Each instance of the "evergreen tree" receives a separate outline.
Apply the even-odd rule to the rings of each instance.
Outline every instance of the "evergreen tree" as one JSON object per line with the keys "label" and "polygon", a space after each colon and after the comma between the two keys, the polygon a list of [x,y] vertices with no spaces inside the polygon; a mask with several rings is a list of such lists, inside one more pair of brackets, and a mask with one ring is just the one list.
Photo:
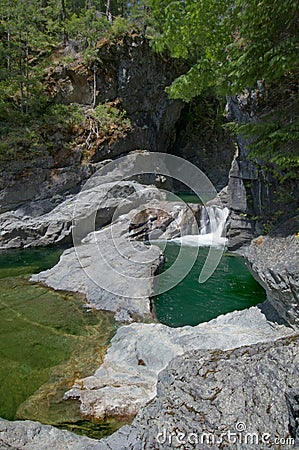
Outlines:
{"label": "evergreen tree", "polygon": [[183,0],[152,0],[152,8],[159,35],[154,45],[159,52],[168,47],[174,57],[179,57],[187,60],[191,67],[188,72],[177,79],[167,91],[172,97],[190,101],[194,96],[211,91],[221,95],[241,93],[244,89],[255,89],[257,81],[261,81],[268,92],[273,91],[271,111],[263,112],[259,123],[246,124],[234,129],[255,138],[252,148],[254,156],[264,157],[264,161],[273,163],[281,177],[296,176],[296,169],[299,165],[298,138],[299,134],[298,113],[298,52],[299,48],[298,31],[299,6],[297,1],[289,0],[246,0]]}

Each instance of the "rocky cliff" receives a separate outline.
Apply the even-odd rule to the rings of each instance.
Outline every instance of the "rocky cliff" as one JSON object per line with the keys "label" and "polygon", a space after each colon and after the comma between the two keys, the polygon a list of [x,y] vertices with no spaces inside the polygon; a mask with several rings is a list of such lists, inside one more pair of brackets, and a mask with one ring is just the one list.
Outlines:
{"label": "rocky cliff", "polygon": [[[159,56],[152,50],[147,39],[138,35],[127,34],[123,39],[116,41],[110,41],[104,40],[98,44],[97,56],[100,61],[97,68],[96,75],[94,81],[92,70],[83,65],[79,54],[66,68],[59,65],[50,69],[47,78],[47,85],[52,87],[50,94],[56,103],[76,103],[91,107],[99,104],[118,100],[118,104],[126,113],[132,124],[132,129],[124,136],[117,138],[114,143],[99,145],[96,150],[92,160],[97,161],[113,157],[139,148],[165,152],[175,140],[175,125],[180,115],[183,103],[179,101],[171,101],[164,90],[184,69],[183,64],[165,56]],[[94,87],[96,87],[95,98],[94,97]]]}
{"label": "rocky cliff", "polygon": [[249,247],[245,252],[245,256],[251,271],[255,277],[264,287],[267,293],[267,298],[283,320],[295,328],[299,326],[299,272],[298,268],[299,254],[299,239],[296,235],[299,224],[298,217],[285,222],[282,226],[277,228],[267,236],[254,239]]}
{"label": "rocky cliff", "polygon": [[[298,206],[298,179],[287,179],[283,182],[273,174],[278,169],[268,163],[266,168],[263,159],[251,158],[249,146],[252,140],[241,135],[236,136],[237,150],[230,169],[227,193],[227,199],[231,212],[230,224],[228,236],[230,249],[234,250],[248,244],[254,235],[267,234],[275,225],[279,225],[287,219],[296,215]],[[275,94],[278,98],[277,89],[266,93],[261,84],[259,89],[245,91],[242,95],[228,98],[227,105],[227,115],[229,120],[240,123],[258,122],[265,112],[279,107],[279,100],[275,100]]]}
{"label": "rocky cliff", "polygon": [[[252,158],[250,154],[250,140],[239,134],[237,138],[237,152],[233,160],[229,175],[229,180],[225,198],[231,211],[228,233],[229,250],[237,250],[241,248],[241,252],[244,256],[253,275],[264,286],[269,301],[281,317],[291,326],[298,326],[298,303],[299,299],[298,270],[299,245],[298,232],[299,227],[298,216],[298,180],[291,178],[282,182],[277,175],[273,175],[274,166],[269,164],[265,171],[263,167],[264,163],[262,159]],[[266,92],[260,83],[259,89],[248,91],[236,97],[228,99],[227,108],[228,118],[238,123],[258,122],[265,111],[275,109],[282,101],[283,94],[276,91]]]}
{"label": "rocky cliff", "polygon": [[[110,102],[125,113],[132,126],[120,130],[115,127],[101,139],[97,139],[97,131],[92,128],[92,124],[85,129],[70,129],[45,125],[43,132],[45,143],[37,148],[35,157],[30,156],[24,146],[23,159],[6,160],[0,167],[0,212],[16,209],[26,203],[30,203],[31,215],[35,216],[50,211],[69,195],[77,191],[81,183],[93,173],[95,163],[137,149],[148,149],[154,151],[168,151],[175,139],[176,133],[175,127],[183,106],[182,102],[170,100],[164,90],[185,67],[167,57],[158,56],[150,47],[148,41],[137,35],[129,35],[117,42],[103,41],[99,43],[98,57],[101,61],[96,72],[96,96],[94,105],[93,91],[94,87],[92,70],[84,64],[81,53],[71,53],[71,55],[60,55],[60,59],[48,69],[45,78],[45,88],[53,102],[60,104],[77,103],[85,115],[99,103]],[[93,140],[93,149],[86,155],[88,140]],[[67,56],[70,60],[67,64],[59,61]],[[74,145],[68,145],[73,139]],[[26,145],[20,141],[19,146]],[[45,150],[47,145],[51,151]]]}
{"label": "rocky cliff", "polygon": [[[70,49],[59,50],[58,54],[53,55],[53,63],[46,71],[44,83],[46,93],[55,105],[77,105],[83,118],[82,123],[70,124],[45,122],[40,131],[42,143],[39,143],[35,150],[25,147],[31,144],[19,139],[20,156],[6,159],[0,166],[0,213],[21,208],[21,215],[26,208],[26,214],[34,217],[51,211],[61,202],[78,191],[81,185],[97,168],[96,163],[139,149],[173,153],[191,161],[207,174],[218,190],[227,185],[229,168],[233,157],[234,147],[232,140],[221,128],[221,106],[218,100],[212,97],[198,98],[189,106],[178,100],[171,100],[164,90],[176,77],[186,70],[185,65],[165,55],[157,55],[149,45],[149,41],[138,35],[131,34],[115,41],[101,40],[98,45],[98,65],[94,74],[92,68],[85,64],[81,53]],[[125,124],[113,124],[103,132],[94,121],[95,108],[100,105],[104,105],[117,111],[127,119]]]}

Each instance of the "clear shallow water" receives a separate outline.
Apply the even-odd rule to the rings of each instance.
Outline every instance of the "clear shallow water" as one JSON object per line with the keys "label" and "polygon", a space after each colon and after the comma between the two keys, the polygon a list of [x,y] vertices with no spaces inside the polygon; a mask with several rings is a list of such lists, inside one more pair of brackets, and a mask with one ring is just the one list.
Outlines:
{"label": "clear shallow water", "polygon": [[[28,281],[29,275],[51,267],[57,262],[62,250],[44,248],[18,251],[0,252],[0,416],[9,419],[25,419],[36,420],[47,423],[98,439],[111,433],[125,423],[109,419],[99,422],[83,420],[80,414],[78,403],[70,400],[63,402],[63,393],[72,386],[75,379],[90,375],[101,364],[108,344],[116,328],[115,322],[109,314],[92,311],[82,307],[84,303],[82,297],[60,292],[56,292]],[[201,248],[197,263],[187,278],[172,290],[157,297],[155,303],[157,316],[160,321],[171,326],[192,325],[205,321],[225,312],[250,306],[264,300],[265,295],[263,290],[250,275],[241,258],[225,255],[215,275],[204,286],[197,283],[199,267],[203,262],[207,249]],[[167,244],[165,269],[170,266],[179,249],[179,245]],[[190,252],[196,249],[190,248]]]}
{"label": "clear shallow water", "polygon": [[[157,319],[162,323],[172,327],[177,327],[187,325],[196,325],[200,323],[208,321],[222,314],[237,310],[241,310],[255,305],[265,300],[265,291],[254,279],[246,267],[243,258],[228,253],[224,254],[217,269],[209,280],[202,284],[198,284],[198,276],[206,258],[209,248],[201,247],[195,264],[187,276],[176,286],[170,290],[154,297],[154,308]],[[173,244],[167,244],[164,253],[166,261],[162,271],[166,271],[172,265],[178,254],[180,246]],[[191,247],[187,251],[191,253],[197,250]]]}
{"label": "clear shallow water", "polygon": [[63,401],[63,393],[71,387],[75,379],[90,375],[102,362],[108,343],[115,330],[115,323],[111,315],[84,309],[83,297],[54,291],[28,281],[29,275],[51,267],[57,262],[62,250],[52,249],[32,249],[18,251],[0,252],[0,416],[12,420],[18,418],[36,420],[70,429],[78,433],[100,438],[117,429],[122,424],[110,421],[95,424],[82,420],[77,401]]}

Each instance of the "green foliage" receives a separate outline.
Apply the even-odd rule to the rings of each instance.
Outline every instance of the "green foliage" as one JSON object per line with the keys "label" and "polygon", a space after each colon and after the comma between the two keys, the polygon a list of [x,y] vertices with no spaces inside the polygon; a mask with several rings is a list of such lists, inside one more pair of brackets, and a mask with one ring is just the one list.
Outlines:
{"label": "green foliage", "polygon": [[56,34],[57,30],[55,25],[58,17],[57,2],[49,0],[47,8],[40,8],[40,2],[36,0],[21,1],[12,3],[5,0],[2,3],[1,16],[1,52],[2,56],[0,64],[0,83],[4,90],[5,95],[2,94],[0,101],[0,115],[6,110],[9,115],[8,107],[7,109],[4,104],[8,101],[13,111],[17,106],[21,114],[27,115],[33,112],[38,113],[41,96],[41,79],[43,67],[41,55],[46,55],[58,42]]}
{"label": "green foliage", "polygon": [[282,1],[276,0],[252,0],[245,2],[238,0],[236,4],[236,13],[234,39],[228,47],[229,60],[228,75],[232,85],[231,89],[238,93],[246,86],[253,86],[256,80],[264,79],[268,82],[277,83],[287,73],[292,73],[298,69],[298,52],[299,48],[298,33],[298,28],[299,9],[298,2],[291,0]]}
{"label": "green foliage", "polygon": [[173,56],[187,59],[192,65],[190,71],[175,82],[170,90],[171,96],[183,98],[187,101],[207,88],[212,88],[221,93],[235,93],[240,92],[246,87],[252,87],[257,80],[264,79],[275,84],[287,72],[291,72],[298,69],[298,34],[297,27],[299,11],[298,2],[288,0],[284,2],[277,0],[251,0],[245,2],[241,0],[230,1],[226,0],[187,0],[183,2],[168,0],[152,0],[154,18],[160,23],[160,37],[156,38],[155,47],[161,51],[166,47],[170,50]]}
{"label": "green foliage", "polygon": [[288,82],[298,79],[298,52],[299,48],[298,29],[299,6],[297,1],[263,0],[228,0],[175,0],[152,0],[153,14],[158,24],[159,35],[155,38],[154,46],[159,52],[168,48],[173,56],[186,59],[190,65],[190,71],[176,79],[167,91],[172,98],[180,98],[188,102],[194,97],[210,91],[224,96],[240,93],[247,88],[254,88],[258,80],[263,80],[267,90],[273,90],[277,94],[281,90],[284,94],[272,106],[271,111],[260,111],[260,122],[230,126],[237,132],[251,138],[252,158],[258,158],[262,165],[271,166],[281,180],[294,176],[299,167],[298,132],[298,88],[284,89]]}
{"label": "green foliage", "polygon": [[132,28],[132,24],[128,20],[121,16],[117,16],[114,20],[111,26],[111,32],[112,36],[118,37],[122,36],[126,33]]}
{"label": "green foliage", "polygon": [[145,28],[148,21],[149,11],[148,4],[150,0],[133,0],[129,2],[118,0],[107,2],[103,0],[21,0],[17,2],[2,0],[0,16],[0,116],[6,118],[10,121],[18,108],[21,115],[29,116],[40,114],[41,106],[46,107],[42,89],[43,71],[54,48],[62,44],[81,48],[85,61],[89,64],[93,64],[94,74],[97,67],[97,44],[102,38],[117,39],[138,26]]}
{"label": "green foliage", "polygon": [[199,95],[207,89],[214,89],[222,84],[224,76],[223,69],[227,56],[225,50],[230,41],[233,27],[231,22],[234,15],[233,9],[225,22],[225,18],[232,2],[224,0],[195,1],[191,0],[185,2],[164,0],[162,4],[157,0],[153,0],[153,14],[161,23],[161,14],[164,22],[160,38],[156,38],[155,47],[160,52],[167,46],[173,56],[183,58],[189,61],[192,66],[188,73],[182,76],[175,81],[168,92],[175,98],[182,98],[186,101],[190,101],[195,96]]}
{"label": "green foliage", "polygon": [[111,24],[107,20],[105,16],[98,14],[97,10],[93,7],[82,11],[79,15],[74,13],[68,18],[65,25],[69,40],[75,40],[82,41],[86,47],[94,46],[98,40],[105,36],[111,27]]}
{"label": "green foliage", "polygon": [[19,127],[15,126],[10,128],[2,129],[0,135],[1,139],[0,144],[0,162],[7,160],[20,158],[25,159],[31,159],[32,155],[36,156],[40,154],[39,148],[42,144],[42,139],[40,135],[34,130],[27,127]]}
{"label": "green foliage", "polygon": [[104,104],[99,104],[90,114],[91,117],[94,118],[101,132],[106,134],[110,132],[111,128],[122,128],[130,126],[130,122],[128,118],[125,117],[126,113],[108,103]]}
{"label": "green foliage", "polygon": [[82,109],[78,105],[74,104],[67,105],[63,104],[55,104],[49,106],[46,110],[40,120],[50,126],[54,126],[58,124],[63,124],[71,127],[77,125],[83,124],[85,119]]}

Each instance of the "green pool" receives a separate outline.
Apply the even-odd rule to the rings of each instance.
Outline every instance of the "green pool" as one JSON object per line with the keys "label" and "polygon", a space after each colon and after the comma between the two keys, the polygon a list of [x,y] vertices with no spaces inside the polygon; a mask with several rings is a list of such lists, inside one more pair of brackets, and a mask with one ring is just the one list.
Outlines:
{"label": "green pool", "polygon": [[[186,277],[176,286],[170,290],[154,297],[154,308],[157,319],[162,323],[172,327],[188,325],[196,325],[203,322],[211,320],[221,314],[243,309],[253,306],[265,300],[265,291],[255,280],[247,269],[243,258],[226,253],[223,256],[218,267],[211,278],[203,284],[198,284],[198,278],[200,270],[207,256],[208,248],[204,247],[200,247],[197,259],[192,269]],[[178,254],[180,246],[170,243],[166,245],[164,253],[166,261],[162,271],[166,271],[174,262]],[[196,250],[191,247],[186,250],[191,253]]]}
{"label": "green pool", "polygon": [[180,199],[181,200],[186,203],[191,203],[202,204],[202,202],[199,197],[196,196],[196,195],[191,192],[177,192],[175,195],[179,197]]}
{"label": "green pool", "polygon": [[81,419],[78,402],[62,400],[64,392],[71,387],[75,379],[90,375],[101,363],[110,339],[116,328],[114,320],[110,314],[97,312],[84,307],[84,299],[79,296],[54,291],[28,281],[29,275],[53,266],[58,261],[62,249],[32,249],[28,250],[0,252],[0,359],[0,416],[9,419],[29,419],[64,427],[80,433],[99,438],[114,431],[119,425],[108,421],[100,424],[92,424]]}

